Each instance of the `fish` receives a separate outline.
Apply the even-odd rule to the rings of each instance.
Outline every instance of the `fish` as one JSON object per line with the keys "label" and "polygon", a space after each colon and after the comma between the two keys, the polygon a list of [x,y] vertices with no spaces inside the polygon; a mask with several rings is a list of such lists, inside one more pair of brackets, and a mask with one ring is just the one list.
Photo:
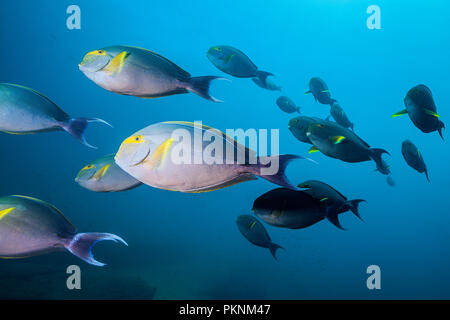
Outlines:
{"label": "fish", "polygon": [[309,144],[312,144],[306,133],[309,126],[310,125],[314,123],[320,123],[325,120],[323,120],[319,118],[314,117],[302,116],[297,116],[297,117],[290,119],[289,123],[288,124],[288,128],[295,138],[302,142]]}
{"label": "fish", "polygon": [[358,207],[361,202],[366,202],[362,199],[348,200],[348,198],[334,188],[327,184],[321,181],[315,180],[309,180],[299,184],[298,187],[311,196],[320,201],[326,206],[327,213],[327,217],[334,222],[335,225],[341,225],[337,222],[337,214],[350,210],[357,217],[362,220],[362,219],[359,213]]}
{"label": "fish", "polygon": [[392,187],[393,187],[397,184],[396,183],[392,176],[390,175],[387,176],[387,180],[386,180],[388,185]]}
{"label": "fish", "polygon": [[0,258],[10,259],[13,258],[25,258],[39,255],[51,252],[66,250],[89,264],[96,266],[104,266],[105,264],[96,260],[92,253],[92,247],[99,241],[109,240],[122,243],[128,245],[122,238],[116,235],[108,233],[76,233],[76,227],[68,220],[64,216],[56,207],[48,203],[38,199],[26,196],[16,195],[0,197]]}
{"label": "fish", "polygon": [[108,122],[98,118],[72,118],[64,111],[48,98],[34,89],[29,88],[16,84],[0,83],[0,131],[10,134],[31,134],[40,132],[61,131],[63,130],[67,132],[78,141],[87,146],[92,148],[96,148],[88,143],[83,135],[89,122],[100,122],[112,127]]}
{"label": "fish", "polygon": [[369,144],[363,140],[353,132],[337,124],[332,124],[328,122],[312,123],[309,126],[306,133],[307,136],[313,144],[313,146],[310,150],[310,152],[319,151],[328,156],[346,162],[355,163],[373,160],[376,164],[378,170],[382,171],[386,170],[385,163],[382,158],[382,154],[389,154],[389,152],[383,149],[377,148],[371,148]]}
{"label": "fish", "polygon": [[114,158],[115,154],[110,154],[95,160],[82,168],[76,176],[75,181],[81,186],[89,190],[97,192],[114,192],[130,190],[142,185],[142,183],[131,176],[120,168],[115,162]]}
{"label": "fish", "polygon": [[354,130],[354,125],[348,118],[348,117],[342,107],[335,101],[331,104],[330,113],[331,115],[336,122],[345,128],[349,129]]}
{"label": "fish", "polygon": [[264,89],[272,91],[280,91],[283,89],[275,83],[273,81],[271,76],[267,77],[266,76],[264,83],[260,78],[256,77],[252,78],[252,80],[255,84]]}
{"label": "fish", "polygon": [[295,112],[300,113],[300,107],[296,106],[296,105],[289,97],[285,96],[280,96],[276,101],[276,103],[281,110],[287,113],[293,113]]}
{"label": "fish", "polygon": [[325,81],[320,78],[316,77],[314,77],[310,79],[309,86],[309,90],[304,93],[307,94],[312,94],[316,101],[322,104],[326,104],[331,105],[337,100],[331,98],[331,94]]}
{"label": "fish", "polygon": [[192,92],[205,99],[215,102],[221,102],[209,94],[210,83],[214,80],[224,78],[215,76],[209,76],[191,77],[190,73],[181,68],[171,61],[164,57],[156,53],[146,49],[129,46],[116,45],[88,52],[79,65],[79,69],[85,76],[104,89],[118,94],[134,96],[142,98],[155,98]]}
{"label": "fish", "polygon": [[349,210],[344,206],[336,212],[331,212],[324,203],[302,190],[294,190],[286,188],[278,188],[269,191],[260,196],[254,201],[252,209],[253,213],[259,218],[270,225],[281,228],[296,229],[301,229],[306,228],[326,219],[341,230],[345,230],[341,225],[336,215]]}
{"label": "fish", "polygon": [[404,142],[403,140],[401,151],[404,158],[408,165],[420,173],[425,173],[428,182],[430,182],[427,167],[425,163],[421,153],[415,145],[409,140],[405,140]]}
{"label": "fish", "polygon": [[250,60],[250,58],[241,51],[231,46],[223,45],[217,45],[210,48],[207,53],[207,57],[214,66],[223,72],[238,78],[257,78],[258,83],[254,80],[256,84],[260,85],[261,84],[266,85],[267,76],[273,76],[273,73],[259,70],[257,66]]}
{"label": "fish", "polygon": [[442,129],[445,129],[445,124],[440,119],[440,115],[437,114],[437,110],[431,90],[427,86],[420,84],[410,89],[407,93],[404,102],[406,108],[392,115],[392,117],[396,117],[407,114],[415,126],[423,132],[426,133],[437,131],[442,139],[444,139]]}
{"label": "fish", "polygon": [[[114,159],[119,167],[138,180],[152,187],[168,190],[192,193],[212,191],[250,180],[255,180],[258,176],[276,184],[290,188],[295,188],[287,179],[284,173],[286,166],[291,160],[304,158],[296,155],[284,155],[265,157],[258,157],[254,151],[242,145],[229,136],[216,129],[197,123],[178,121],[170,121],[153,124],[135,133],[123,141]],[[269,164],[278,163],[277,171],[270,172]]]}
{"label": "fish", "polygon": [[250,215],[240,215],[237,219],[236,223],[241,234],[251,243],[257,246],[269,249],[274,259],[277,260],[276,252],[279,248],[284,249],[280,245],[273,243],[266,229],[261,222],[260,223],[257,219]]}

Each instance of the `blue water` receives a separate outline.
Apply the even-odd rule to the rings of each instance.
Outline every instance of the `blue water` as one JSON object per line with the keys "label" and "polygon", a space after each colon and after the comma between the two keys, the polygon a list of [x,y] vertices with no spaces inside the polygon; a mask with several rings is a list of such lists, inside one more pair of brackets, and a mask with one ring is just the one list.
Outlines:
{"label": "blue water", "polygon": [[[319,0],[311,1],[104,1],[20,1],[0,1],[0,82],[16,83],[36,89],[48,96],[72,116],[100,117],[113,124],[114,129],[92,123],[87,131],[87,140],[99,150],[86,148],[63,132],[19,136],[1,134],[0,195],[25,194],[53,203],[83,232],[94,231],[116,233],[128,241],[129,248],[109,242],[98,244],[94,250],[97,258],[109,264],[100,271],[67,253],[57,253],[21,260],[0,260],[0,297],[73,298],[75,294],[65,288],[66,266],[78,264],[87,278],[85,287],[107,279],[134,277],[156,290],[155,299],[263,298],[268,299],[342,299],[449,298],[450,269],[450,218],[448,214],[450,148],[436,133],[424,134],[406,117],[391,119],[391,114],[402,109],[404,95],[412,87],[423,82],[432,90],[441,119],[448,124],[450,120],[448,87],[450,38],[446,13],[450,7],[446,1]],[[210,193],[188,194],[160,190],[145,186],[122,193],[98,194],[82,188],[73,181],[77,172],[90,161],[117,150],[123,139],[145,126],[166,120],[201,121],[207,125],[223,130],[230,128],[280,129],[280,152],[307,155],[310,146],[295,139],[286,126],[293,116],[282,112],[274,102],[280,94],[259,88],[249,79],[238,79],[224,74],[213,66],[206,57],[208,47],[226,43],[244,51],[260,69],[273,72],[284,93],[301,106],[303,114],[326,118],[330,106],[318,104],[310,95],[304,95],[311,77],[319,76],[326,81],[332,93],[355,124],[355,131],[372,146],[387,149],[393,156],[386,157],[398,185],[390,187],[372,162],[349,164],[315,153],[310,155],[319,165],[299,160],[290,165],[286,173],[293,183],[314,179],[325,181],[349,197],[366,199],[360,210],[364,223],[347,212],[340,216],[341,223],[349,230],[341,231],[325,220],[304,230],[289,230],[266,226],[273,240],[285,248],[277,263],[267,250],[253,246],[242,237],[235,224],[238,214],[250,214],[254,199],[277,186],[263,180],[248,182]],[[110,93],[87,79],[77,68],[86,52],[116,44],[133,45],[150,49],[170,59],[194,75],[222,75],[233,82],[216,81],[210,91],[225,102],[217,105],[192,93],[156,99],[142,99]],[[428,166],[431,181],[407,166],[400,152],[401,142],[409,138],[419,147]],[[66,8],[72,4],[81,6],[82,30],[68,30]],[[381,267],[381,290],[368,290],[366,268],[373,263]],[[381,30],[368,30],[366,8],[373,3],[381,8]],[[95,293],[97,298],[108,297],[106,288]]]}

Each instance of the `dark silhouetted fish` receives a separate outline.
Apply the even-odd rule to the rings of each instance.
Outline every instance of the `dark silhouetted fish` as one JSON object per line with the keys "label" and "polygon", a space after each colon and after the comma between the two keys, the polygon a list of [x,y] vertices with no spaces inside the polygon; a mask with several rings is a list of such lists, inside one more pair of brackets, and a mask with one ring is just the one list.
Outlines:
{"label": "dark silhouetted fish", "polygon": [[392,117],[402,116],[400,115],[408,114],[411,120],[417,128],[419,128],[422,132],[427,133],[437,131],[443,140],[442,129],[446,129],[444,123],[439,119],[440,117],[437,113],[437,109],[430,89],[426,86],[421,84],[416,86],[409,90],[405,98],[404,99],[405,109],[392,115]]}
{"label": "dark silhouetted fish", "polygon": [[238,228],[241,233],[248,241],[257,246],[269,249],[273,257],[277,260],[276,253],[277,249],[282,248],[282,247],[272,242],[272,241],[267,231],[263,225],[257,219],[250,215],[240,215],[236,221]]}
{"label": "dark silhouetted fish", "polygon": [[349,129],[354,130],[354,125],[348,118],[346,114],[340,105],[335,101],[336,102],[333,102],[330,109],[330,113],[333,118],[337,123],[346,128],[351,128]]}
{"label": "dark silhouetted fish", "polygon": [[296,105],[289,97],[285,96],[280,96],[276,101],[276,103],[281,110],[287,113],[293,113],[295,112],[300,113],[300,107],[296,106]]}
{"label": "dark silhouetted fish", "polygon": [[332,105],[332,104],[335,100],[331,98],[331,95],[327,85],[321,78],[315,77],[310,79],[309,86],[309,91],[305,92],[305,94],[310,94],[310,93],[314,96],[315,100],[322,104],[327,104]]}
{"label": "dark silhouetted fish", "polygon": [[221,45],[217,46],[214,46],[209,49],[207,53],[207,58],[220,70],[235,77],[242,78],[258,78],[260,82],[258,83],[265,85],[268,76],[273,76],[271,72],[260,71],[256,65],[241,51],[233,47],[225,45]]}
{"label": "dark silhouetted fish", "polygon": [[313,197],[304,191],[295,190],[284,188],[277,188],[266,193],[257,198],[254,202],[252,210],[258,217],[267,223],[274,226],[283,228],[296,229],[305,228],[314,224],[326,218],[338,228],[343,229],[336,215],[349,210],[345,206],[334,212],[328,211],[329,215],[327,215],[327,208],[321,201]]}
{"label": "dark silhouetted fish", "polygon": [[427,180],[430,182],[426,165],[419,150],[418,149],[410,140],[405,140],[402,144],[402,154],[408,165],[420,173],[425,173]]}

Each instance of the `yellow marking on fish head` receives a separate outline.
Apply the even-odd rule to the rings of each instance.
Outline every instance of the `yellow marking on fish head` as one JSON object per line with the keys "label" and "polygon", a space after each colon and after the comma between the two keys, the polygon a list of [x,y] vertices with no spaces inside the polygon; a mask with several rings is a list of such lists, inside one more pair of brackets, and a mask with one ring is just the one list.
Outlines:
{"label": "yellow marking on fish head", "polygon": [[104,71],[110,75],[116,74],[120,73],[123,67],[125,61],[130,54],[129,52],[123,51],[115,56],[104,69]]}
{"label": "yellow marking on fish head", "polygon": [[15,207],[10,207],[12,208],[8,208],[6,209],[0,210],[0,219],[1,221],[4,217],[15,209]]}
{"label": "yellow marking on fish head", "polygon": [[309,149],[308,153],[312,154],[311,153],[319,152],[319,149],[317,147],[313,146]]}
{"label": "yellow marking on fish head", "polygon": [[149,159],[144,161],[145,164],[150,166],[151,169],[160,168],[165,162],[168,153],[174,141],[174,139],[173,138],[169,138],[157,147],[157,148],[154,152]]}
{"label": "yellow marking on fish head", "polygon": [[101,168],[94,174],[93,179],[97,180],[101,179],[105,175],[109,168],[110,168],[111,164],[107,164]]}

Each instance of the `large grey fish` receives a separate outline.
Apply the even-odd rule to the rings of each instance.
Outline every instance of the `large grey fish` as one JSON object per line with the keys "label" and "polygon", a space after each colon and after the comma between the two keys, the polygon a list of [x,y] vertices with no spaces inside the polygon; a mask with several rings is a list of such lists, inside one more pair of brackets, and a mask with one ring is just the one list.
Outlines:
{"label": "large grey fish", "polygon": [[402,148],[401,150],[402,154],[408,165],[420,173],[425,173],[427,179],[430,183],[430,181],[426,165],[420,152],[416,146],[409,140],[405,140],[402,144]]}
{"label": "large grey fish", "polygon": [[83,187],[92,191],[99,192],[113,192],[129,190],[140,186],[142,183],[131,176],[120,168],[114,161],[114,153],[100,158],[87,165],[80,170],[75,179],[76,182]]}
{"label": "large grey fish", "polygon": [[443,140],[442,129],[445,129],[445,124],[439,119],[440,117],[437,113],[437,109],[430,89],[426,86],[421,84],[416,86],[409,90],[404,100],[404,102],[406,109],[400,111],[392,115],[392,117],[402,116],[400,115],[408,114],[411,120],[417,128],[419,128],[422,132],[427,133],[437,131]]}
{"label": "large grey fish", "polygon": [[353,163],[374,160],[378,170],[383,171],[385,170],[385,163],[381,157],[383,153],[389,154],[385,149],[373,148],[359,137],[353,132],[339,125],[323,122],[310,124],[307,131],[307,136],[313,144],[313,146],[310,150],[310,152],[319,151],[328,156],[334,158],[347,162]]}
{"label": "large grey fish", "polygon": [[32,89],[14,84],[0,83],[0,131],[12,134],[28,134],[40,132],[57,131],[65,130],[77,140],[87,146],[96,148],[88,144],[84,136],[84,132],[89,122],[101,122],[110,126],[106,121],[96,118],[72,118],[64,111],[48,98],[42,94]]}
{"label": "large grey fish", "polygon": [[273,243],[265,227],[257,219],[250,215],[240,215],[236,221],[238,228],[241,233],[248,241],[257,246],[269,249],[271,253],[275,260],[277,260],[276,253],[277,249],[282,248],[280,245]]}
{"label": "large grey fish", "polygon": [[92,252],[92,248],[97,242],[105,240],[119,241],[127,245],[123,239],[116,235],[108,233],[76,233],[76,229],[63,215],[57,208],[52,205],[38,199],[24,196],[14,196],[0,197],[0,258],[24,258],[51,252],[67,250],[76,256],[88,263],[97,266],[103,266],[106,265],[94,259]]}
{"label": "large grey fish", "polygon": [[348,198],[338,191],[329,185],[321,181],[315,180],[309,180],[299,184],[298,187],[307,190],[302,190],[316,199],[321,201],[325,205],[327,212],[327,217],[334,222],[335,225],[339,225],[337,218],[338,214],[349,210],[359,218],[361,219],[359,212],[358,207],[360,203],[366,201],[362,199],[348,200]]}
{"label": "large grey fish", "polygon": [[258,77],[254,77],[253,79],[252,77],[252,81],[260,87],[267,90],[274,91],[281,91],[281,87],[279,86],[271,79],[273,77],[266,77],[264,82],[259,78]]}
{"label": "large grey fish", "polygon": [[109,91],[125,95],[130,95],[145,98],[153,98],[186,93],[190,91],[204,98],[216,102],[220,101],[209,95],[209,88],[211,81],[220,77],[212,76],[192,77],[189,73],[164,57],[154,52],[141,48],[117,45],[107,47],[87,53],[79,65],[79,69],[91,80],[101,87]]}
{"label": "large grey fish", "polygon": [[272,73],[259,70],[257,66],[250,60],[250,58],[241,51],[233,47],[225,45],[218,45],[210,48],[207,53],[207,57],[213,65],[223,72],[239,78],[258,78],[261,84],[265,84],[268,76],[273,76]]}
{"label": "large grey fish", "polygon": [[[255,152],[238,143],[232,138],[216,129],[191,122],[174,121],[153,124],[135,133],[123,141],[115,157],[115,161],[122,169],[141,182],[154,187],[173,191],[190,192],[207,192],[230,186],[238,183],[256,179],[257,175],[273,183],[290,188],[296,188],[288,182],[284,172],[288,162],[301,157],[293,155],[285,155],[266,157],[257,157]],[[265,171],[273,164],[278,164],[276,172]]]}
{"label": "large grey fish", "polygon": [[331,98],[331,95],[327,85],[323,79],[316,77],[314,77],[310,79],[309,86],[309,90],[304,93],[307,94],[311,94],[314,96],[315,100],[322,104],[327,104],[332,105],[334,101],[336,101],[337,100]]}
{"label": "large grey fish", "polygon": [[293,113],[295,112],[300,113],[300,107],[296,106],[296,105],[289,97],[285,96],[280,96],[276,101],[276,103],[281,110],[287,113]]}
{"label": "large grey fish", "polygon": [[336,122],[345,128],[349,128],[354,131],[354,125],[348,118],[348,117],[343,109],[337,102],[338,101],[334,101],[331,105],[330,112],[331,115]]}
{"label": "large grey fish", "polygon": [[273,226],[284,228],[295,229],[306,228],[326,218],[338,228],[343,229],[336,215],[349,210],[343,207],[336,212],[328,211],[325,205],[319,200],[310,195],[304,191],[281,188],[276,188],[260,196],[254,201],[252,210],[260,219]]}

